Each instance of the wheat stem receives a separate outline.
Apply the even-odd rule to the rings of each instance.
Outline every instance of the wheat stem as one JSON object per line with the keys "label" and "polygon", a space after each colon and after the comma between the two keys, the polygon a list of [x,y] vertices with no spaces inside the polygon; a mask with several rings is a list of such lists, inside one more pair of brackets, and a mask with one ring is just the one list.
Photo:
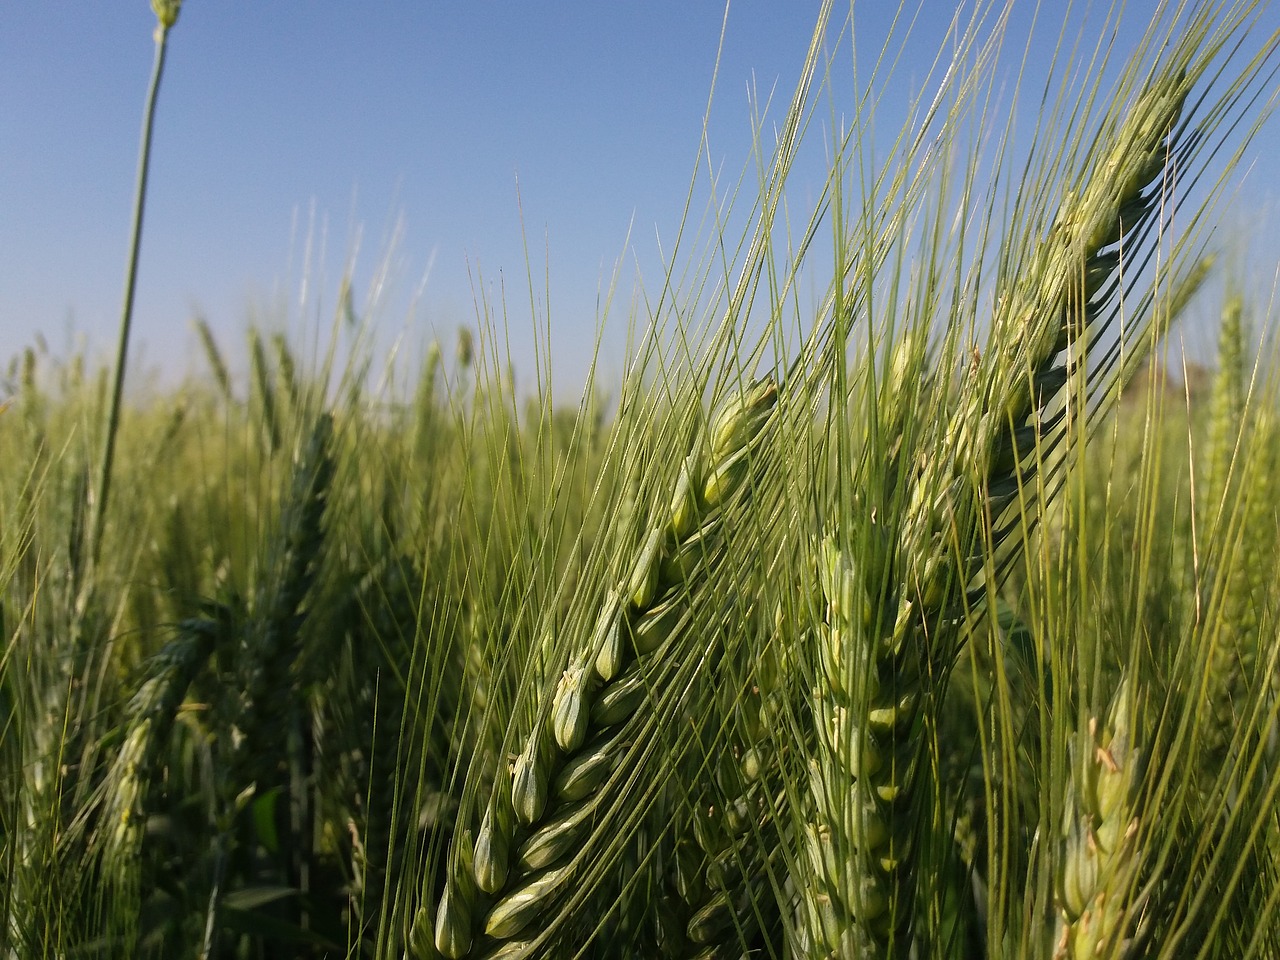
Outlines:
{"label": "wheat stem", "polygon": [[144,118],[136,180],[126,275],[110,406],[104,437],[104,446],[98,481],[90,559],[94,566],[99,558],[107,511],[117,434],[119,426],[137,275],[150,160],[155,109],[166,56],[168,35],[177,18],[180,0],[172,0],[156,7],[157,25],[154,32],[155,54],[144,110]]}

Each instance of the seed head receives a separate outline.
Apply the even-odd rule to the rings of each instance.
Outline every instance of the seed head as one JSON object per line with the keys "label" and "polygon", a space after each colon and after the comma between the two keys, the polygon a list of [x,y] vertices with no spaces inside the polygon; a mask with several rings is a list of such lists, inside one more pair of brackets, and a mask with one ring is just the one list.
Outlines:
{"label": "seed head", "polygon": [[712,463],[718,463],[747,448],[760,434],[776,403],[778,394],[777,383],[771,378],[764,378],[732,398],[712,422],[710,430]]}
{"label": "seed head", "polygon": [[151,6],[157,18],[160,28],[167,30],[175,25],[180,11],[182,0],[151,0]]}

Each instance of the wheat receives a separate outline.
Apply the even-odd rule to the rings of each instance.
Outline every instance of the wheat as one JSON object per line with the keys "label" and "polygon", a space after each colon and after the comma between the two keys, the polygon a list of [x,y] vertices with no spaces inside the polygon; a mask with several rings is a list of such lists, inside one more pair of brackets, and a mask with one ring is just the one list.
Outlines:
{"label": "wheat", "polygon": [[[300,649],[299,630],[303,604],[315,580],[323,552],[324,533],[322,525],[334,469],[331,451],[333,424],[329,414],[319,415],[295,465],[291,488],[280,519],[280,528],[271,563],[254,603],[253,618],[243,643],[238,725],[243,745],[241,756],[258,748],[264,731],[273,728],[273,719],[281,713],[280,691],[290,688],[288,673]],[[258,776],[245,776],[244,783],[254,782]]]}
{"label": "wheat", "polygon": [[[994,584],[979,581],[985,557],[1015,529],[1027,529],[1019,498],[1062,420],[1049,412],[1071,374],[1070,350],[1082,357],[1086,334],[1107,320],[1118,289],[1119,252],[1109,248],[1150,221],[1157,205],[1147,189],[1164,168],[1188,85],[1182,71],[1169,71],[1149,85],[1110,140],[1101,140],[1088,181],[1065,198],[1046,239],[1038,245],[1016,281],[1002,293],[987,352],[969,367],[957,405],[937,435],[923,434],[917,474],[903,478],[892,433],[902,431],[905,375],[920,368],[920,348],[904,339],[891,359],[888,382],[875,412],[882,435],[875,449],[889,453],[879,468],[886,484],[871,497],[855,494],[854,514],[837,538],[823,541],[819,569],[826,610],[817,641],[819,666],[812,694],[817,747],[811,770],[813,818],[807,828],[809,867],[817,881],[803,897],[802,939],[840,957],[871,950],[897,956],[909,949],[914,881],[916,777],[923,742],[919,732],[923,677],[941,688],[963,641],[964,606],[982,600]],[[905,504],[898,506],[897,491],[906,486]]]}
{"label": "wheat", "polygon": [[909,661],[897,658],[890,644],[869,639],[867,628],[874,625],[867,580],[830,537],[822,542],[818,570],[826,611],[815,638],[822,670],[812,696],[817,748],[809,769],[813,817],[804,829],[809,870],[814,882],[803,885],[802,946],[815,955],[839,957],[861,955],[872,949],[902,953],[907,939],[903,934],[910,918],[913,780],[918,745],[908,734],[915,723],[920,701],[919,680],[908,671]]}
{"label": "wheat", "polygon": [[1206,532],[1209,559],[1203,585],[1195,585],[1206,601],[1216,603],[1222,612],[1218,630],[1208,636],[1205,712],[1208,723],[1202,754],[1214,778],[1232,751],[1232,739],[1240,727],[1238,711],[1247,697],[1247,689],[1259,643],[1257,631],[1265,584],[1259,582],[1259,570],[1273,545],[1258,538],[1271,500],[1264,489],[1260,498],[1249,482],[1252,475],[1268,475],[1269,466],[1238,457],[1236,451],[1248,438],[1251,426],[1246,405],[1244,304],[1240,295],[1230,296],[1225,304],[1219,334],[1218,367],[1212,386],[1203,484],[1197,487],[1202,530]]}
{"label": "wheat", "polygon": [[260,332],[256,329],[252,329],[249,334],[250,344],[250,366],[251,400],[255,400],[262,420],[263,437],[267,454],[273,454],[278,450],[283,442],[275,389],[272,379],[269,362]]}
{"label": "wheat", "polygon": [[284,408],[282,419],[296,418],[301,398],[301,390],[298,380],[296,363],[287,339],[283,333],[276,333],[270,338],[276,366],[276,380],[280,389],[278,396],[282,399]]}
{"label": "wheat", "polygon": [[[900,599],[898,616],[925,621],[957,600],[977,571],[975,542],[987,522],[997,544],[1014,528],[1000,523],[1007,513],[1018,509],[1019,493],[1030,483],[1032,470],[1053,445],[1048,433],[1059,426],[1060,418],[1049,413],[1090,339],[1114,316],[1119,294],[1120,252],[1112,247],[1125,235],[1139,236],[1157,210],[1157,196],[1147,190],[1161,173],[1174,145],[1171,140],[1189,87],[1182,71],[1169,71],[1145,89],[1113,138],[1098,150],[1090,177],[1080,191],[1068,193],[1048,234],[1008,290],[1001,293],[987,352],[968,371],[959,405],[912,487],[901,530],[902,574],[910,592]],[[931,641],[930,660],[946,663],[957,634],[944,630]],[[965,489],[976,482],[980,496],[968,497]],[[1061,355],[1078,346],[1076,361]]]}
{"label": "wheat", "polygon": [[1074,765],[1066,809],[1056,904],[1058,912],[1053,957],[1074,960],[1102,957],[1118,958],[1132,954],[1146,895],[1138,889],[1140,810],[1142,767],[1140,709],[1128,675],[1120,681],[1103,724],[1092,718],[1087,729],[1079,732],[1073,744]]}
{"label": "wheat", "polygon": [[[1092,427],[1131,363],[1190,294],[1197,274],[1164,295],[1207,223],[1196,208],[1166,258],[1152,241],[1181,205],[1171,174],[1211,197],[1210,158],[1242,156],[1279,47],[1252,23],[1265,3],[1159,5],[1140,52],[1111,88],[1116,42],[1049,72],[1084,87],[1047,89],[1027,168],[1006,161],[1024,127],[990,130],[984,90],[1006,20],[980,3],[972,34],[960,27],[938,96],[921,104],[888,164],[861,149],[883,76],[878,67],[803,233],[788,233],[787,174],[816,102],[811,83],[851,33],[828,33],[827,2],[786,121],[756,145],[777,155],[731,211],[716,180],[706,268],[671,264],[646,312],[654,337],[628,345],[626,386],[608,430],[594,381],[575,416],[542,392],[523,407],[492,361],[504,338],[484,291],[445,384],[436,344],[410,397],[396,358],[376,395],[348,275],[339,294],[335,341],[314,380],[280,336],[254,332],[239,398],[204,326],[212,387],[163,397],[187,419],[133,405],[126,416],[110,541],[101,551],[111,441],[96,498],[83,446],[111,392],[58,377],[43,345],[10,368],[15,405],[0,418],[0,766],[0,956],[297,954],[501,960],[638,956],[678,960],[879,957],[1279,956],[1275,606],[1274,419],[1224,353],[1207,457],[1166,457],[1158,422],[1117,418],[1117,438],[1144,429],[1137,469],[1096,480]],[[698,396],[721,396],[724,369],[790,366],[785,405],[769,380],[731,399],[703,426]],[[816,319],[804,294],[828,224],[836,275]],[[1002,602],[1035,631],[1021,676],[999,645],[1016,645]],[[1037,537],[1037,514],[1073,479],[1059,530]],[[1057,621],[1104,624],[1129,644],[1101,643],[1094,631],[1041,629]],[[729,320],[703,333],[688,322],[723,295]],[[304,419],[323,397],[338,397],[341,444],[330,418]],[[160,40],[177,18],[177,0],[155,0]],[[1204,80],[1193,122],[1178,119],[1184,97]],[[989,613],[991,648],[979,649],[972,628]],[[773,438],[778,405],[791,421],[786,445]],[[1107,107],[1117,97],[1096,139],[1081,126]],[[665,394],[685,414],[649,419]],[[755,623],[779,599],[787,622]]]}
{"label": "wheat", "polygon": [[210,620],[188,620],[179,625],[179,636],[147,663],[147,677],[132,700],[123,745],[113,764],[104,816],[105,832],[104,860],[118,871],[131,869],[137,857],[146,810],[147,792],[157,778],[160,759],[167,745],[176,715],[189,687],[225,635],[221,625]]}
{"label": "wheat", "polygon": [[[765,379],[729,402],[708,427],[707,439],[685,460],[669,506],[661,522],[645,537],[621,588],[611,591],[597,616],[591,635],[576,649],[551,695],[550,705],[513,764],[509,792],[498,791],[486,810],[474,850],[475,867],[455,869],[438,908],[435,924],[436,948],[448,958],[471,955],[474,924],[489,942],[511,940],[547,909],[573,876],[580,836],[589,828],[599,786],[617,769],[616,760],[633,716],[666,682],[678,665],[674,650],[690,622],[690,586],[708,576],[724,551],[722,510],[745,489],[752,461],[778,396],[776,382]],[[481,912],[476,892],[491,898],[492,906]]]}
{"label": "wheat", "polygon": [[215,383],[225,402],[231,404],[234,400],[230,374],[211,328],[206,318],[198,315],[193,321],[196,333],[204,353]]}
{"label": "wheat", "polygon": [[755,654],[742,676],[722,664],[715,681],[719,710],[713,712],[701,739],[703,764],[690,777],[702,787],[693,794],[689,825],[677,833],[666,874],[669,908],[660,911],[659,936],[664,956],[704,958],[745,955],[778,940],[772,929],[780,920],[778,899],[772,895],[773,869],[783,840],[776,814],[779,792],[786,789],[786,737],[778,737],[788,705],[785,677],[796,651],[783,647],[791,635],[782,603],[778,604],[769,629],[761,628],[768,641],[747,645]]}
{"label": "wheat", "polygon": [[[226,710],[231,742],[226,770],[219,783],[220,825],[214,837],[216,872],[225,866],[236,799],[267,793],[282,780],[279,744],[280,735],[298,724],[294,666],[302,647],[301,630],[306,614],[304,604],[311,591],[324,553],[324,521],[334,469],[332,450],[333,419],[328,413],[318,415],[308,438],[296,456],[291,486],[282,511],[272,554],[239,645],[239,689]],[[221,875],[215,877],[206,917],[203,949],[206,955],[215,952],[220,929]]]}

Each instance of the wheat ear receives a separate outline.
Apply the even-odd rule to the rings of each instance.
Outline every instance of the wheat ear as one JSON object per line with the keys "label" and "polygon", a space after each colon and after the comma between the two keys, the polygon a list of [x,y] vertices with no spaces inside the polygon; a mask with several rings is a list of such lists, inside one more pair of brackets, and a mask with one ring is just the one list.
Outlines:
{"label": "wheat ear", "polygon": [[241,661],[240,689],[230,705],[234,726],[227,771],[219,773],[220,824],[214,839],[214,879],[206,912],[203,951],[206,956],[216,953],[221,924],[220,911],[236,794],[246,789],[265,792],[279,779],[278,754],[269,743],[295,721],[290,715],[296,686],[292,672],[301,647],[301,628],[305,619],[304,603],[316,579],[325,541],[323,526],[334,468],[331,450],[333,423],[331,415],[321,413],[297,457],[288,498],[284,506],[270,568],[256,594],[252,620],[246,625],[238,653]]}
{"label": "wheat ear", "polygon": [[[1050,230],[1009,288],[1001,292],[987,353],[977,358],[965,377],[959,406],[948,420],[937,450],[927,457],[913,485],[901,528],[902,577],[909,589],[900,599],[897,615],[926,623],[958,598],[981,568],[983,552],[974,548],[988,523],[995,546],[1024,522],[1017,509],[1019,496],[1054,443],[1060,418],[1049,414],[1077,363],[1083,359],[1090,339],[1115,317],[1119,302],[1121,251],[1118,245],[1123,236],[1140,236],[1158,210],[1158,190],[1149,189],[1163,171],[1173,148],[1171,140],[1189,88],[1183,72],[1177,71],[1158,78],[1139,97],[1112,140],[1098,151],[1090,177],[1078,192],[1068,192]],[[938,664],[953,659],[957,630],[935,632],[928,658]],[[978,497],[966,493],[976,483]],[[1019,514],[1001,525],[1009,513]]]}
{"label": "wheat ear", "polygon": [[[254,775],[257,762],[252,756],[266,730],[282,730],[280,691],[293,687],[288,674],[300,649],[299,629],[303,615],[303,604],[315,580],[323,551],[324,535],[323,524],[334,468],[331,451],[333,427],[332,417],[326,414],[319,416],[295,465],[290,492],[283,511],[271,567],[256,598],[253,620],[245,636],[237,723],[243,744],[237,753]],[[270,776],[245,775],[241,783],[270,780]]]}
{"label": "wheat ear", "polygon": [[734,396],[710,424],[705,438],[686,459],[667,511],[644,540],[631,565],[628,580],[611,593],[598,614],[592,634],[577,644],[539,722],[515,761],[507,790],[499,790],[488,804],[471,850],[454,845],[450,875],[434,924],[435,944],[440,953],[453,960],[495,949],[524,935],[570,883],[583,840],[591,833],[603,795],[602,786],[615,772],[628,747],[629,722],[678,667],[674,649],[692,621],[690,588],[710,575],[724,553],[723,509],[745,493],[759,443],[777,401],[777,382],[767,378]]}
{"label": "wheat ear", "polygon": [[131,701],[123,746],[113,762],[104,817],[105,833],[104,861],[116,872],[129,870],[137,859],[146,815],[146,796],[154,781],[178,711],[191,684],[226,633],[218,622],[193,618],[180,624],[178,636],[147,663],[147,677]]}
{"label": "wheat ear", "polygon": [[[900,481],[900,451],[884,442],[892,485],[906,487],[905,503],[898,507],[891,488],[880,502],[863,499],[840,537],[823,545],[821,571],[827,611],[818,648],[821,662],[812,696],[819,743],[812,770],[813,820],[807,828],[811,868],[819,881],[803,899],[802,939],[839,957],[854,951],[896,956],[909,948],[914,881],[911,868],[915,821],[915,779],[923,739],[918,734],[922,676],[943,683],[962,643],[965,606],[982,601],[991,585],[977,582],[990,551],[1025,524],[1019,497],[1060,430],[1061,417],[1049,412],[1070,378],[1072,353],[1082,359],[1089,336],[1113,317],[1118,299],[1121,236],[1142,234],[1157,209],[1157,196],[1147,190],[1164,169],[1188,86],[1184,73],[1175,70],[1158,78],[1144,91],[1110,140],[1102,140],[1087,182],[1065,198],[1050,229],[1014,282],[1001,292],[987,353],[976,357],[964,378],[958,404],[918,460],[917,473]],[[859,569],[846,544],[867,546],[876,569]],[[879,421],[896,423],[891,399],[900,388],[890,380],[888,410],[876,410]],[[901,346],[903,359],[916,352]]]}
{"label": "wheat ear", "polygon": [[1100,727],[1096,718],[1076,737],[1070,791],[1067,803],[1056,904],[1058,913],[1053,957],[1074,960],[1128,956],[1137,936],[1145,895],[1138,887],[1137,837],[1140,827],[1141,754],[1136,702],[1128,676],[1123,677],[1115,692],[1104,724]]}
{"label": "wheat ear", "polygon": [[921,702],[919,676],[910,672],[910,660],[894,657],[891,637],[880,643],[867,639],[875,615],[864,576],[830,537],[821,542],[819,576],[826,611],[816,639],[821,679],[813,695],[814,720],[818,730],[816,755],[810,759],[811,820],[804,831],[812,882],[803,887],[802,945],[813,955],[839,957],[903,951],[911,897],[911,858],[914,822],[910,809],[917,745],[909,735]]}

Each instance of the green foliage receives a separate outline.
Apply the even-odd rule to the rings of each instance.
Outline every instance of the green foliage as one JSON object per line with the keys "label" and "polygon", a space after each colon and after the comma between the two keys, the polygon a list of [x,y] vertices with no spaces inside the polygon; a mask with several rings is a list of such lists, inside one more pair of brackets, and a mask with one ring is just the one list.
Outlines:
{"label": "green foliage", "polygon": [[[992,87],[1002,32],[959,31],[935,99],[906,125],[893,164],[871,164],[869,142],[842,140],[802,243],[782,248],[788,174],[814,109],[829,3],[773,148],[764,148],[742,240],[725,235],[742,210],[723,209],[704,266],[670,278],[611,403],[591,378],[575,410],[543,393],[522,401],[499,374],[499,316],[459,335],[454,361],[432,344],[405,395],[369,392],[369,357],[345,286],[326,359],[309,369],[282,330],[250,330],[247,378],[237,385],[206,322],[196,323],[210,375],[138,401],[112,424],[111,509],[93,495],[108,380],[32,347],[13,363],[0,430],[0,956],[481,958],[552,957],[1280,957],[1277,725],[1280,721],[1276,388],[1264,351],[1250,372],[1245,292],[1228,296],[1208,410],[1137,375],[1217,263],[1202,250],[1230,132],[1249,128],[1273,48],[1250,49],[1251,5],[1163,10],[1112,88],[1097,74],[1063,92],[1023,163],[1006,140],[988,185],[962,144]],[[811,263],[819,224],[831,226],[832,263]],[[817,269],[827,292],[816,306],[800,302]],[[1218,180],[1192,202],[1180,182]]]}

